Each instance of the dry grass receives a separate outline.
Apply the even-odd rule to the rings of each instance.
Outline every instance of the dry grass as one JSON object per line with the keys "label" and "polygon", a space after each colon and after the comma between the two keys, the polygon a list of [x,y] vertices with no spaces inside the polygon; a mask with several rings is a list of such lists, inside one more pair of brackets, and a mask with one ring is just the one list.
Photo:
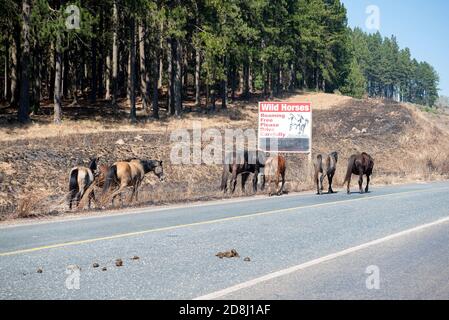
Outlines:
{"label": "dry grass", "polygon": [[[151,205],[226,198],[219,190],[222,167],[217,165],[172,165],[169,161],[171,145],[169,137],[172,130],[182,128],[191,129],[193,121],[201,121],[202,129],[214,127],[222,131],[227,128],[257,128],[257,101],[235,103],[227,110],[211,114],[196,112],[188,113],[180,119],[162,119],[133,126],[124,121],[115,122],[111,119],[81,120],[67,120],[62,127],[40,121],[23,128],[12,125],[0,128],[0,219],[30,217],[67,212],[68,173],[74,165],[86,165],[89,158],[94,155],[100,156],[100,163],[111,164],[118,160],[135,157],[165,160],[166,183],[161,183],[151,174],[147,176],[140,192],[138,203],[128,204],[129,190],[124,195],[124,206]],[[424,113],[419,107],[372,100],[358,100],[336,95],[320,94],[300,94],[281,98],[287,100],[311,101],[314,109],[313,154],[338,151],[340,155],[335,182],[336,189],[342,185],[346,167],[346,160],[352,153],[366,151],[375,158],[374,184],[391,184],[442,179],[447,179],[449,171],[449,116]],[[287,155],[287,178],[286,189],[291,192],[314,189],[311,171],[306,155]],[[96,189],[97,201],[94,207],[109,207],[110,199],[100,198],[101,190]],[[238,186],[235,196],[251,195],[251,192],[243,193]],[[85,198],[79,208],[87,208],[87,202]],[[123,140],[126,144],[117,144],[117,140]]]}

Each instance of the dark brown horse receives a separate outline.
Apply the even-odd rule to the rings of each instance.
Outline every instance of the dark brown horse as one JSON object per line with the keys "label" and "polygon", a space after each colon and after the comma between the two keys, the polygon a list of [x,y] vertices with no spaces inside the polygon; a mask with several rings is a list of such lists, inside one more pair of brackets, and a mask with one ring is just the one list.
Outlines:
{"label": "dark brown horse", "polygon": [[131,202],[133,198],[138,199],[138,189],[147,173],[152,172],[162,181],[163,181],[165,177],[164,175],[162,161],[154,160],[148,160],[132,159],[127,161],[122,161],[114,163],[108,170],[104,183],[103,190],[103,194],[107,193],[113,186],[118,186],[118,189],[112,193],[112,204],[114,203],[114,199],[119,195],[121,200],[121,194],[126,187],[132,187],[132,193],[130,199]]}
{"label": "dark brown horse", "polygon": [[[264,174],[262,186],[263,190],[265,186],[266,181],[268,185],[269,196],[275,195],[281,196],[283,193],[285,182],[286,165],[286,161],[284,157],[279,155],[275,156],[269,158],[265,163]],[[272,183],[274,183],[276,192],[274,194],[271,190]],[[279,187],[280,182],[281,186]]]}
{"label": "dark brown horse", "polygon": [[220,189],[225,193],[228,191],[228,178],[231,173],[231,193],[234,193],[236,186],[238,176],[241,175],[242,192],[245,192],[245,185],[248,178],[251,173],[253,174],[253,179],[252,183],[254,192],[257,192],[258,174],[259,176],[260,170],[264,167],[265,159],[264,154],[258,151],[251,151],[245,150],[240,153],[235,152],[226,154],[225,159],[225,163],[223,166],[222,180]]}
{"label": "dark brown horse", "polygon": [[347,172],[345,180],[343,184],[347,183],[347,191],[350,195],[350,185],[352,174],[359,175],[359,189],[360,193],[363,193],[363,175],[367,175],[367,184],[364,192],[369,192],[370,177],[372,174],[374,166],[374,160],[369,154],[362,152],[364,153],[353,155],[349,158]]}
{"label": "dark brown horse", "polygon": [[[97,170],[97,162],[99,158],[95,157],[90,159],[89,167],[78,166],[71,169],[69,176],[69,207],[71,210],[74,203],[77,207],[81,199],[83,198],[84,194],[94,180],[95,171]],[[89,196],[89,209],[91,204],[91,200],[95,198],[93,192],[90,192]]]}
{"label": "dark brown horse", "polygon": [[330,155],[325,155],[319,154],[314,161],[314,180],[316,184],[317,190],[317,194],[321,195],[324,188],[323,185],[324,178],[327,177],[329,186],[328,189],[328,193],[330,194],[334,193],[332,186],[332,182],[336,171],[336,167],[338,160],[338,153],[333,151]]}

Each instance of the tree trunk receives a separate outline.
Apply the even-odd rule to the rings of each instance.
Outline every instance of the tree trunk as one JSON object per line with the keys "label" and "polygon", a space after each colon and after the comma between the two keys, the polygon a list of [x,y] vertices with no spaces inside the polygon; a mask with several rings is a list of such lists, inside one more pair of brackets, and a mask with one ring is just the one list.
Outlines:
{"label": "tree trunk", "polygon": [[[97,64],[97,74],[96,72],[97,80],[96,78],[97,88],[96,95],[102,97],[104,94],[104,77],[105,53],[104,46],[100,44],[99,51],[99,58]],[[100,30],[98,32],[97,38],[100,43],[103,43],[104,35],[104,15],[103,13],[104,11],[100,9],[100,19],[99,26]]]}
{"label": "tree trunk", "polygon": [[11,97],[10,84],[10,76],[9,78],[10,70],[10,58],[9,60],[10,50],[9,42],[6,38],[5,43],[5,61],[4,80],[4,96],[6,101],[10,101]]}
{"label": "tree trunk", "polygon": [[201,91],[201,85],[200,81],[201,81],[200,77],[201,71],[201,55],[199,49],[196,49],[195,52],[195,106],[199,108],[201,107],[201,95],[200,97]]}
{"label": "tree trunk", "polygon": [[157,53],[152,62],[153,70],[153,86],[152,105],[152,109],[153,115],[152,113],[153,118],[158,119],[159,119],[159,94],[158,89],[159,69],[159,58]]}
{"label": "tree trunk", "polygon": [[227,61],[226,57],[223,57],[224,75],[224,77],[221,82],[221,93],[222,104],[221,108],[224,109],[228,108],[227,107],[227,82],[228,84],[227,77]]}
{"label": "tree trunk", "polygon": [[158,74],[158,89],[161,89],[163,84],[163,66],[164,68],[163,61],[163,57],[164,53],[163,42],[164,23],[162,21],[160,27],[159,46],[159,55],[158,59],[159,59],[158,65],[159,69]]}
{"label": "tree trunk", "polygon": [[53,42],[51,42],[50,47],[50,58],[49,65],[50,63],[49,69],[50,71],[48,75],[49,77],[47,84],[48,82],[48,98],[50,99],[55,96],[54,95],[54,89],[55,79],[54,81],[55,75],[55,46]]}
{"label": "tree trunk", "polygon": [[145,35],[146,27],[143,26],[143,22],[141,22],[138,27],[139,43],[139,51],[140,73],[140,88],[142,103],[142,105],[148,116],[150,112],[149,93],[149,75],[148,71],[146,67],[146,62],[145,41],[146,43]]}
{"label": "tree trunk", "polygon": [[42,49],[37,41],[34,49],[33,66],[33,74],[32,97],[33,99],[32,104],[33,114],[37,114],[39,110],[40,106],[41,94],[41,88],[42,70],[41,66],[42,54]]}
{"label": "tree trunk", "polygon": [[245,61],[243,67],[243,96],[245,99],[249,98],[250,86],[249,64],[248,61]]}
{"label": "tree trunk", "polygon": [[130,104],[131,102],[130,119],[131,123],[136,123],[137,121],[136,109],[135,94],[136,64],[136,52],[135,33],[136,35],[135,28],[135,19],[131,17],[131,23],[130,27],[131,31],[131,37],[130,60]]}
{"label": "tree trunk", "polygon": [[111,68],[111,57],[109,53],[108,53],[106,57],[105,79],[105,100],[110,100],[111,98],[110,86]]}
{"label": "tree trunk", "polygon": [[229,74],[231,81],[231,98],[233,102],[235,99],[235,94],[237,87],[237,70],[236,65],[234,62],[230,71]]}
{"label": "tree trunk", "polygon": [[168,112],[171,116],[175,114],[174,101],[174,76],[173,49],[173,40],[169,39],[167,43],[167,48],[168,76]]}
{"label": "tree trunk", "polygon": [[29,40],[30,34],[30,0],[23,0],[22,7],[22,40],[23,46],[21,54],[21,76],[20,95],[18,117],[19,122],[25,123],[29,121],[29,78],[30,56],[30,44]]}
{"label": "tree trunk", "polygon": [[174,68],[174,79],[173,81],[174,99],[175,115],[179,117],[182,112],[182,65],[181,67],[182,61],[182,47],[180,42],[177,38],[174,42],[174,64],[173,62]]}
{"label": "tree trunk", "polygon": [[62,90],[62,97],[67,99],[68,98],[69,80],[69,71],[70,73],[69,62],[70,58],[69,56],[69,52],[66,50],[63,55],[63,73]]}
{"label": "tree trunk", "polygon": [[[91,83],[90,87],[91,91],[90,100],[92,103],[96,102],[97,96],[97,40],[94,36],[91,41]],[[97,30],[94,24],[93,30],[93,34],[96,34]]]}
{"label": "tree trunk", "polygon": [[112,103],[114,112],[117,112],[117,102],[118,78],[118,43],[117,39],[118,19],[118,14],[117,10],[116,1],[113,1],[113,35],[112,58]]}
{"label": "tree trunk", "polygon": [[62,104],[61,106],[61,88],[62,66],[61,41],[59,33],[57,35],[57,39],[55,45],[55,50],[54,54],[55,60],[55,68],[54,91],[54,121],[57,125],[61,123]]}
{"label": "tree trunk", "polygon": [[10,106],[17,106],[19,98],[20,93],[19,92],[19,83],[18,85],[19,77],[19,68],[18,59],[20,44],[20,27],[15,26],[15,33],[13,37],[13,40],[11,48],[11,69],[10,67],[11,73],[11,95]]}

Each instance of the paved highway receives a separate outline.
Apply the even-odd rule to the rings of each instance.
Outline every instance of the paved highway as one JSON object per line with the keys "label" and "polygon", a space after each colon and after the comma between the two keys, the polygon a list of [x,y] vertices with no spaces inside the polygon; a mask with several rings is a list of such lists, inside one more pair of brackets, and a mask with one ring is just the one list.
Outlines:
{"label": "paved highway", "polygon": [[[268,198],[260,197],[174,207],[141,209],[126,213],[0,227],[0,299],[322,299],[449,299],[449,182],[430,183],[374,188],[371,193],[362,195],[341,193],[319,196],[307,194]],[[234,248],[239,252],[241,258],[219,259],[214,254]],[[123,266],[116,266],[115,259],[123,260]]]}

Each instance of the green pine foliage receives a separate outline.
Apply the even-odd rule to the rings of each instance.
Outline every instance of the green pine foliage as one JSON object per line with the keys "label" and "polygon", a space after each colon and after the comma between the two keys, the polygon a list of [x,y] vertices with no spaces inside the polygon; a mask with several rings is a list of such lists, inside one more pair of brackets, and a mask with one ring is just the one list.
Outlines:
{"label": "green pine foliage", "polygon": [[[168,92],[168,100],[176,103],[169,113],[180,115],[187,93],[194,91],[203,96],[221,99],[238,90],[246,97],[256,91],[262,92],[268,97],[290,90],[298,89],[331,92],[338,91],[356,97],[370,96],[433,106],[438,98],[438,73],[429,63],[416,61],[408,48],[401,49],[395,37],[383,38],[380,33],[368,34],[359,29],[351,30],[347,24],[347,11],[340,0],[109,0],[102,1],[83,0],[64,1],[30,0],[31,8],[30,31],[31,59],[30,90],[37,99],[54,99],[55,54],[62,55],[63,100],[89,97],[92,101],[105,95],[117,98],[130,96],[129,90],[134,90],[136,95],[151,95],[152,104],[164,103],[156,96],[161,92]],[[0,55],[0,73],[9,75],[2,79],[0,99],[13,102],[16,95],[20,74],[14,61],[20,61],[20,50],[14,50],[21,42],[21,1],[3,0],[0,12]],[[69,30],[64,26],[68,15],[64,10],[70,5],[76,5],[81,11],[80,29]],[[129,78],[144,79],[149,83],[144,94],[141,84],[129,89]],[[138,28],[144,27],[144,50],[140,49]],[[159,107],[155,105],[153,115],[158,118]],[[135,66],[129,69],[131,52]],[[34,102],[34,112],[38,111],[39,102]],[[117,72],[112,80],[112,68]],[[139,72],[148,72],[143,77]],[[145,62],[145,68],[138,67]]]}

